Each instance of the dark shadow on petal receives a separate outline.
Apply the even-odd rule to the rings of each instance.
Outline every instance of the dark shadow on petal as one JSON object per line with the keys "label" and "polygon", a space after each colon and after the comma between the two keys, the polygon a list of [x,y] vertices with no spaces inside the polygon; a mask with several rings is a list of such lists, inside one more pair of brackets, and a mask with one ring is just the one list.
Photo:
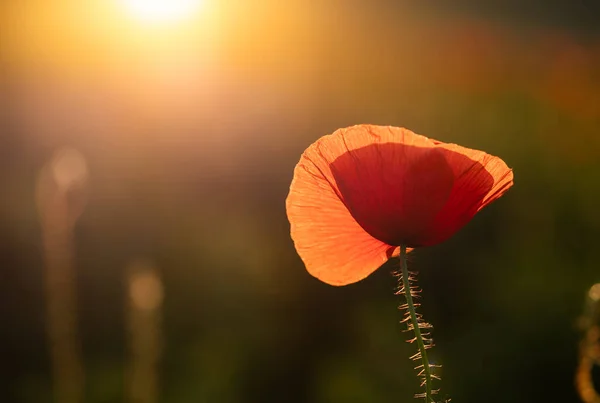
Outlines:
{"label": "dark shadow on petal", "polygon": [[450,236],[471,219],[494,184],[493,178],[481,164],[460,153],[437,147],[419,147],[396,143],[372,144],[346,153],[329,165],[344,203],[357,222],[372,236],[390,245],[405,244],[410,247],[429,245]]}

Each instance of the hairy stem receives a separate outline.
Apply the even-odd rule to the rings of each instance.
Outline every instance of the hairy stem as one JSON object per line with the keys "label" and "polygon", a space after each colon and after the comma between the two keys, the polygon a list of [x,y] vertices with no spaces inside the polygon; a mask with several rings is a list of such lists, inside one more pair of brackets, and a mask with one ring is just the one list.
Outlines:
{"label": "hairy stem", "polygon": [[401,245],[400,250],[400,259],[402,286],[407,303],[407,310],[410,316],[410,320],[418,347],[422,364],[422,371],[424,379],[425,393],[424,397],[426,403],[434,402],[432,395],[432,371],[427,356],[426,346],[421,332],[421,328],[424,324],[416,312],[410,280],[407,264],[407,250],[406,245]]}

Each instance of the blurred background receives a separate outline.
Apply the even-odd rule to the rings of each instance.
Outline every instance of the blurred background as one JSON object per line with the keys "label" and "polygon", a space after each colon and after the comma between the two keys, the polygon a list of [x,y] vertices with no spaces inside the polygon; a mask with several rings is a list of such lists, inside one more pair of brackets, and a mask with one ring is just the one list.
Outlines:
{"label": "blurred background", "polygon": [[[600,296],[588,290],[600,280],[600,74],[600,4],[594,0],[314,1],[243,1],[3,0],[0,8],[0,401],[26,403],[130,402],[199,403],[277,402],[344,403],[412,402],[419,389],[409,356],[416,351],[405,339],[389,264],[360,283],[340,288],[325,285],[307,274],[290,240],[284,202],[299,154],[316,139],[339,128],[361,123],[402,126],[430,137],[486,151],[503,158],[515,171],[515,187],[444,244],[412,253],[410,268],[419,271],[424,294],[421,313],[435,326],[433,360],[444,364],[440,387],[455,402],[579,402],[575,381],[583,329],[591,326],[588,306]],[[590,380],[600,386],[599,367],[592,364]]]}

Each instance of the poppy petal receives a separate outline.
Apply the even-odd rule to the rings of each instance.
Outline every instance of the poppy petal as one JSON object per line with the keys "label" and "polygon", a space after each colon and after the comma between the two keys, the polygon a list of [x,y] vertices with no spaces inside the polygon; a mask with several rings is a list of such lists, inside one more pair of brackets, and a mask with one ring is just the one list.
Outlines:
{"label": "poppy petal", "polygon": [[405,129],[362,125],[338,131],[327,142],[344,144],[346,152],[331,161],[330,168],[340,193],[340,197],[354,218],[370,235],[390,245],[406,244],[414,247],[412,240],[427,230],[448,199],[453,185],[454,176],[442,152],[436,149],[433,141]]}
{"label": "poppy petal", "polygon": [[481,151],[470,149],[453,144],[448,144],[437,142],[436,148],[443,150],[449,165],[452,169],[455,177],[455,181],[449,198],[429,229],[427,238],[418,242],[423,246],[433,245],[442,242],[451,236],[471,220],[476,213],[489,204],[503,195],[513,184],[513,172],[501,159]]}
{"label": "poppy petal", "polygon": [[325,136],[307,149],[295,169],[294,176],[286,203],[287,214],[291,225],[291,235],[300,256],[310,274],[324,282],[333,285],[346,285],[362,280],[378,268],[392,256],[398,254],[398,248],[387,244],[371,236],[354,219],[341,199],[339,190],[329,167],[329,161],[349,151],[337,131],[335,135]]}
{"label": "poppy petal", "polygon": [[295,176],[286,202],[288,215],[291,225],[291,235],[298,252],[310,274],[324,282],[333,285],[345,285],[362,280],[386,262],[397,248],[386,244],[372,237],[358,224],[338,197],[328,181],[314,168],[303,164],[296,167]]}

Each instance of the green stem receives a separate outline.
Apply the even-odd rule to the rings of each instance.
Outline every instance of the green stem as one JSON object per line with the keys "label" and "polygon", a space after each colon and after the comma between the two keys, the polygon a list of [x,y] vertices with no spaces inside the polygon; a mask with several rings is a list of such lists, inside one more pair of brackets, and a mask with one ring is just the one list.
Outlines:
{"label": "green stem", "polygon": [[427,356],[426,347],[424,342],[416,312],[412,294],[407,265],[407,250],[406,245],[400,245],[400,259],[402,279],[403,286],[405,297],[407,301],[408,309],[415,336],[423,365],[424,374],[426,391],[425,398],[426,403],[434,402],[432,396],[432,377],[431,370]]}

